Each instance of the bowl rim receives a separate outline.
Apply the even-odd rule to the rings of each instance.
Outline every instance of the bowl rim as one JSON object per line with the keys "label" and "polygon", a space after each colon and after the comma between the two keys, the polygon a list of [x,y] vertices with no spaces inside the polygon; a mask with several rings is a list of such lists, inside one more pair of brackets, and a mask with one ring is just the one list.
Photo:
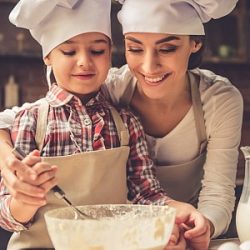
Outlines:
{"label": "bowl rim", "polygon": [[[145,207],[149,207],[152,209],[159,209],[164,211],[164,210],[170,214],[174,214],[173,215],[174,218],[176,215],[176,209],[167,205],[163,205],[147,204],[149,205],[143,204],[130,204],[124,203],[126,204],[98,204],[80,205],[75,207],[79,208],[79,209],[88,207],[91,208],[99,208],[107,206],[112,208],[125,207],[130,207],[141,208],[145,209]],[[51,218],[49,219],[60,220],[71,221],[74,219],[70,218],[60,218],[56,217],[56,215],[53,216],[56,212],[65,210],[70,212],[71,208],[67,206],[63,206],[65,207],[55,208],[54,208],[45,212],[44,216],[46,217],[44,218]],[[92,220],[90,219],[85,219],[81,220],[74,220],[77,221],[81,221]],[[157,216],[158,215],[154,216],[152,217],[158,217],[161,215]]]}

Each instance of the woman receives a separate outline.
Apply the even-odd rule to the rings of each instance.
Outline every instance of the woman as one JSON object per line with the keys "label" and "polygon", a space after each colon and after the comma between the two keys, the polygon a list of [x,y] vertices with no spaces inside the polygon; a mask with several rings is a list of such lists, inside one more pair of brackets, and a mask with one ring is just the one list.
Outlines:
{"label": "woman", "polygon": [[[126,0],[119,15],[125,36],[126,56],[129,67],[111,70],[107,83],[114,102],[130,105],[141,119],[145,129],[152,156],[157,166],[157,173],[163,186],[172,198],[191,203],[197,206],[209,221],[209,232],[205,232],[202,239],[218,236],[226,231],[231,219],[231,215],[234,205],[234,188],[242,119],[242,99],[240,94],[230,83],[227,79],[217,76],[211,72],[199,69],[191,70],[199,65],[200,54],[203,48],[204,33],[203,24],[211,18],[220,17],[228,13],[234,8],[236,1],[225,1],[205,0],[201,5],[200,1],[185,0],[181,1],[159,0]],[[10,173],[7,179],[10,183],[13,177]]]}
{"label": "woman", "polygon": [[[242,98],[238,90],[226,79],[206,70],[198,70],[204,45],[204,29],[202,23],[207,21],[211,18],[221,17],[231,11],[235,5],[237,1],[218,1],[212,0],[202,1],[126,0],[118,16],[122,26],[125,37],[126,57],[129,69],[125,66],[120,69],[113,69],[107,82],[112,98],[115,102],[130,105],[140,118],[144,127],[152,157],[157,165],[157,173],[161,183],[171,197],[178,200],[185,201],[197,206],[200,211],[207,217],[211,225],[211,236],[216,237],[226,232],[231,219],[231,214],[234,207],[234,189],[243,112]],[[145,15],[140,15],[141,10]]]}

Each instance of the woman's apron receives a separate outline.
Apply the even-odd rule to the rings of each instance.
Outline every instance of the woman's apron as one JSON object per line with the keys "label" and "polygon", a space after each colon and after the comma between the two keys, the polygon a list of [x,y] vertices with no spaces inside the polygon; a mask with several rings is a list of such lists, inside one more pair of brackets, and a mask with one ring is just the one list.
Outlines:
{"label": "woman's apron", "polygon": [[200,146],[199,155],[191,161],[176,165],[156,165],[157,169],[156,174],[160,182],[161,186],[167,193],[173,199],[190,203],[195,206],[197,206],[198,198],[201,187],[201,181],[203,177],[204,173],[203,166],[205,162],[206,157],[206,153],[207,139],[202,104],[198,87],[197,75],[189,74],[189,77],[191,89],[191,94],[194,113],[195,122],[197,133],[198,139]]}
{"label": "woman's apron", "polygon": [[[129,152],[129,134],[118,112],[112,107],[111,112],[116,126],[120,141],[120,147],[104,150],[80,153],[68,156],[48,157],[43,158],[43,160],[52,164],[58,165],[58,170],[57,174],[58,180],[58,186],[62,188],[71,202],[75,205],[98,204],[109,204],[107,203],[119,204],[126,203],[127,199],[126,168]],[[34,222],[28,230],[13,233],[8,245],[8,249],[11,250],[46,248],[54,248],[48,234],[44,218],[44,213],[49,210],[65,206],[64,202],[56,197],[51,191],[47,195],[48,204],[38,210],[34,218]],[[43,140],[47,125],[48,104],[42,104],[44,112],[39,111],[38,121],[39,127],[37,134],[38,146]]]}

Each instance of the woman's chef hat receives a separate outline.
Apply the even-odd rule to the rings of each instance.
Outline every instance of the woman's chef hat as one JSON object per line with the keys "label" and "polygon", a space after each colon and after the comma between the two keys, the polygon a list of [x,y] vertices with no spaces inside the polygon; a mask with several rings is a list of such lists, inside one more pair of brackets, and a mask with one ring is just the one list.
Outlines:
{"label": "woman's chef hat", "polygon": [[118,18],[123,28],[123,34],[131,32],[165,33],[183,35],[205,35],[203,23],[207,22],[212,18],[219,18],[225,16],[233,10],[238,0],[116,0],[123,4],[122,8],[118,14]]}
{"label": "woman's chef hat", "polygon": [[20,0],[10,14],[9,17],[10,22],[19,27],[29,29],[33,37],[42,47],[43,57],[47,56],[52,49],[67,40],[82,33],[93,32],[99,32],[105,34],[111,39],[110,14],[111,4],[111,0]]}

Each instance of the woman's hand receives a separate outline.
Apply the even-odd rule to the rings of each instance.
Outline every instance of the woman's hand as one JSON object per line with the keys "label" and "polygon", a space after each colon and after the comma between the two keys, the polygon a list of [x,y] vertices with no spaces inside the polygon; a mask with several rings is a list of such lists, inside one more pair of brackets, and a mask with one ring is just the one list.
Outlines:
{"label": "woman's hand", "polygon": [[208,220],[199,212],[191,205],[187,203],[175,201],[174,200],[169,203],[169,206],[175,207],[177,211],[176,218],[176,222],[184,231],[184,238],[189,242],[190,246],[193,250],[204,250],[208,249],[210,241],[210,224]]}
{"label": "woman's hand", "polygon": [[35,206],[40,206],[46,203],[45,195],[51,188],[57,184],[55,176],[57,170],[57,166],[52,166],[44,162],[41,162],[41,158],[39,155],[39,151],[35,150],[26,157],[21,161],[12,156],[9,157],[8,161],[6,161],[6,166],[2,169],[1,174],[5,185],[14,199],[25,204]]}
{"label": "woman's hand", "polygon": [[167,246],[163,249],[166,250],[185,250],[186,248],[186,241],[184,237],[182,229],[176,224],[175,223],[173,230],[173,231]]}

